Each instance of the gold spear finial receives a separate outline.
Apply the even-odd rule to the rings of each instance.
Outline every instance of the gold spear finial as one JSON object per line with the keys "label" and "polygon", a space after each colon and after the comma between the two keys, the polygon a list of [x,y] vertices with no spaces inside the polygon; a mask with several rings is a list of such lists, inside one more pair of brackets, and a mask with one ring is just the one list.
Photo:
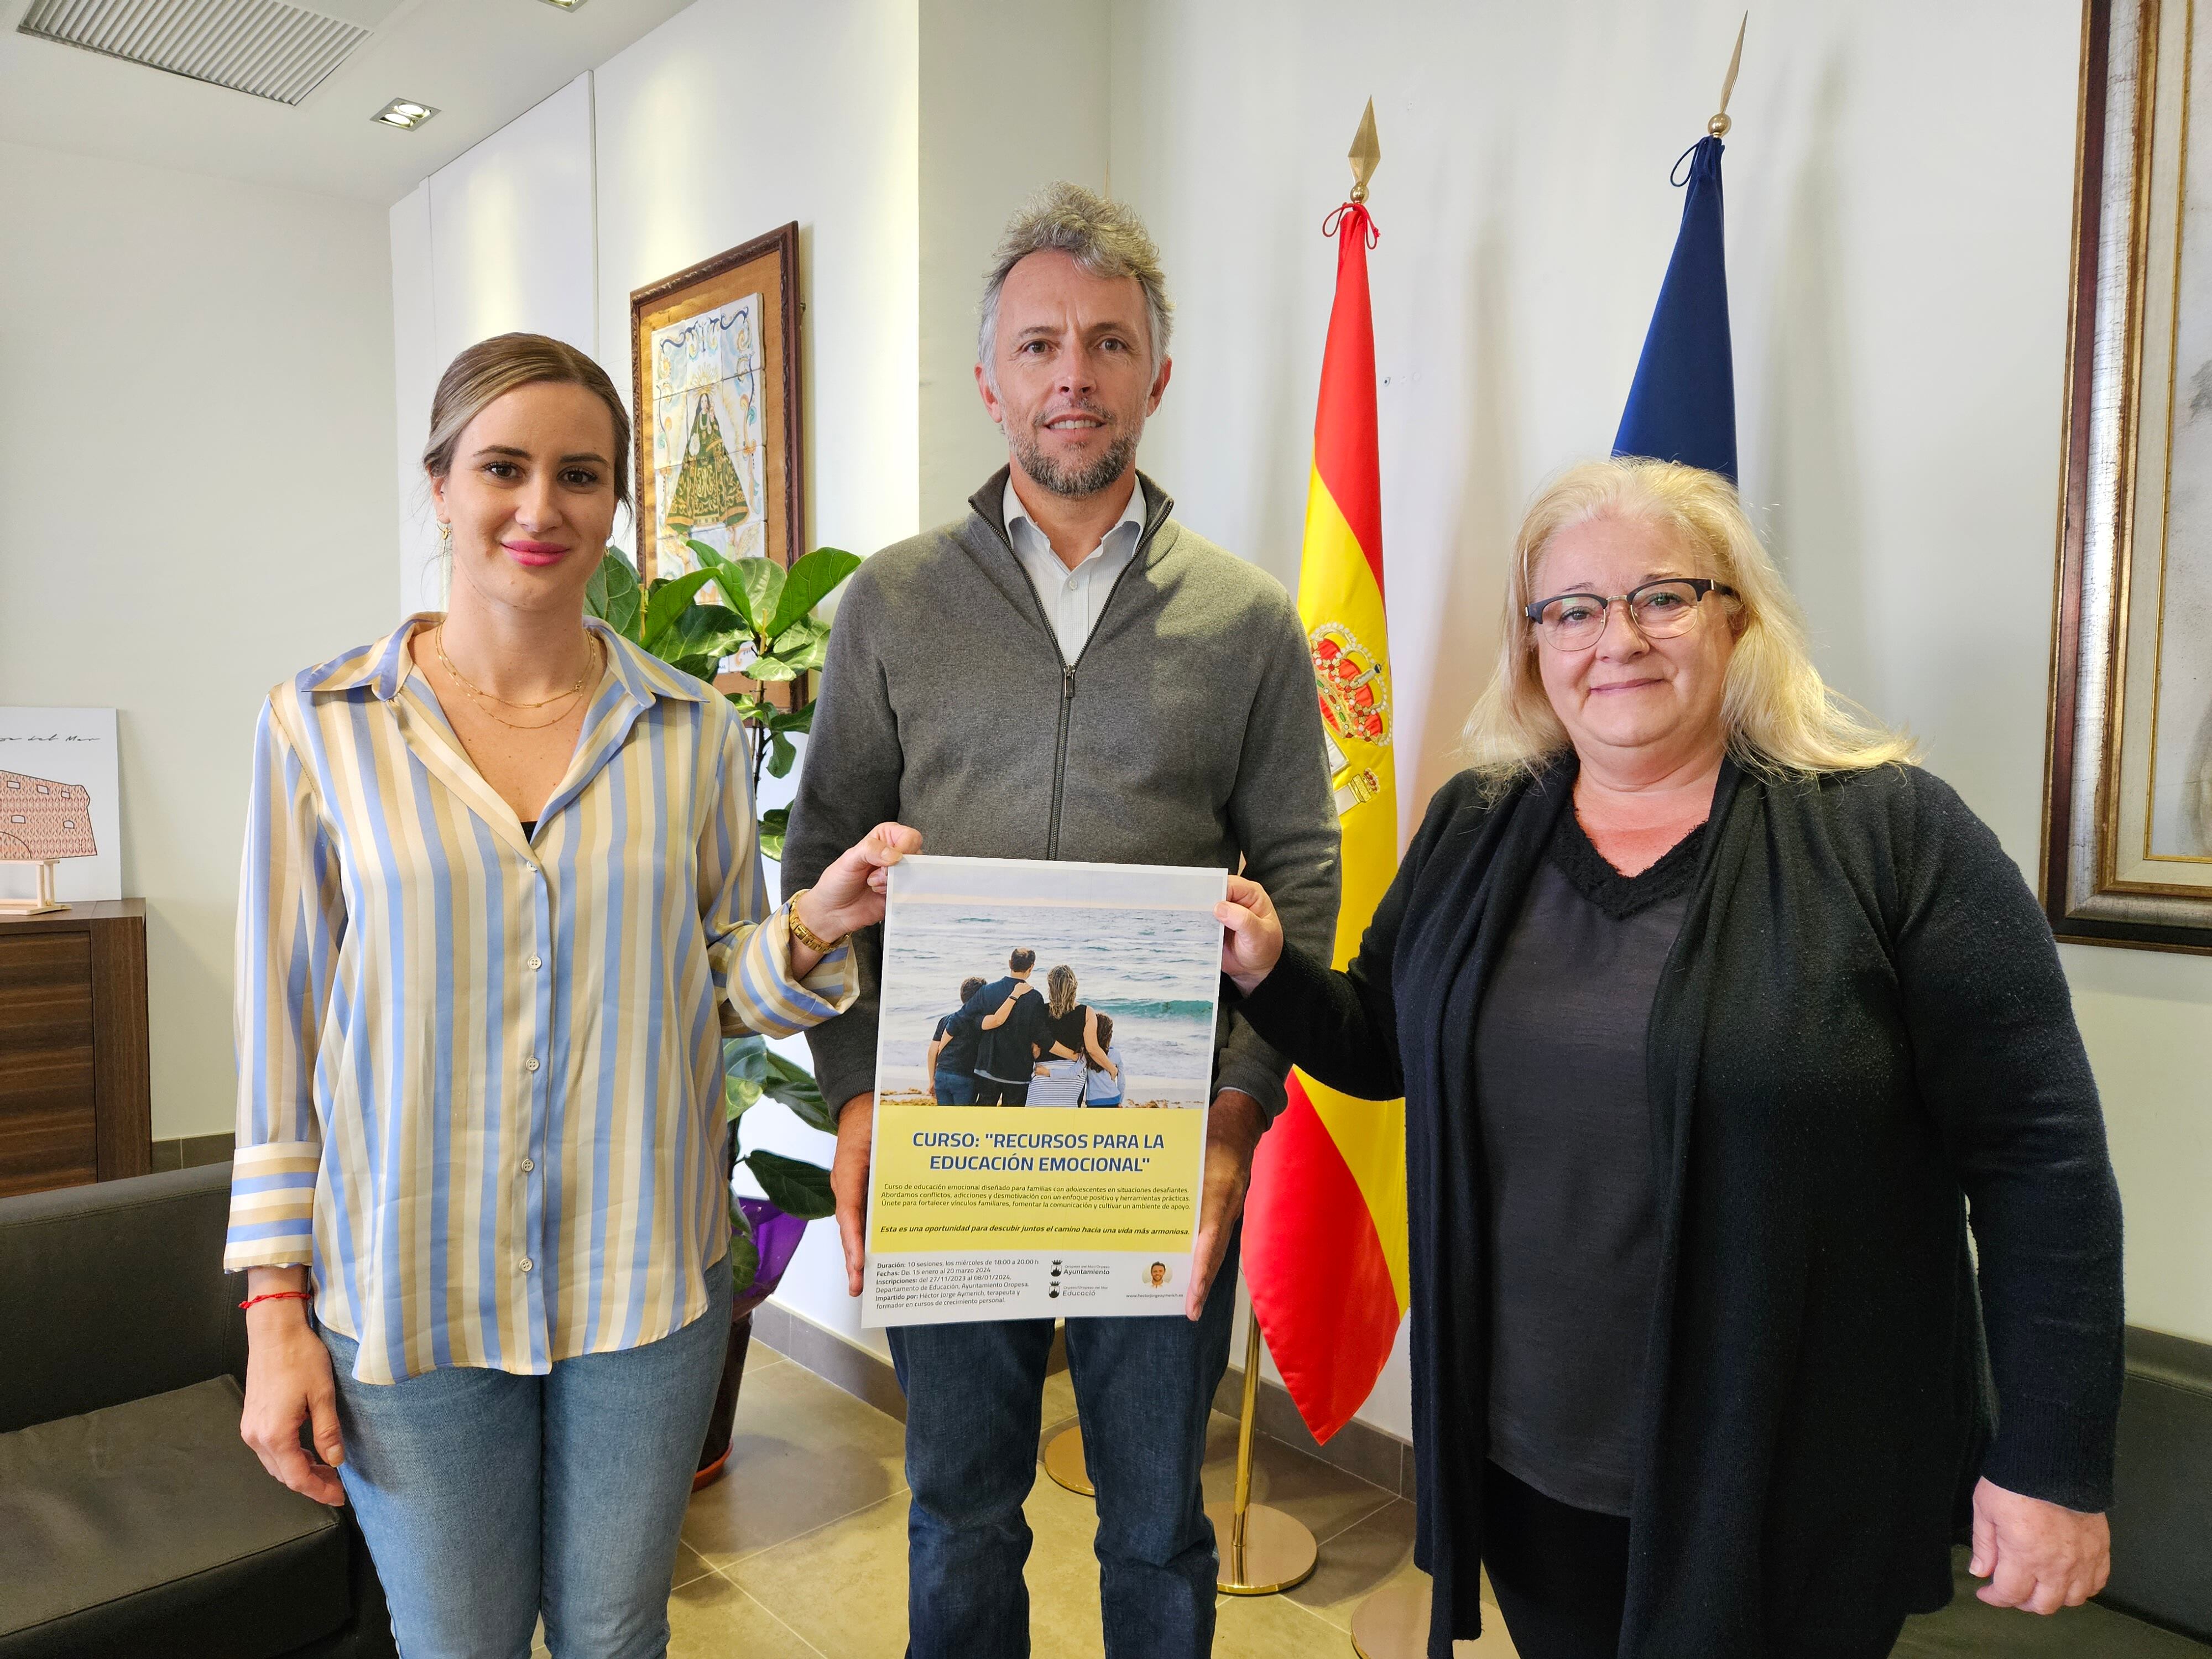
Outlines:
{"label": "gold spear finial", "polygon": [[1708,122],[1708,133],[1717,138],[1724,137],[1733,125],[1726,112],[1738,74],[1748,15],[1747,10],[1740,24],[1739,33],[1721,93],[1718,111]]}
{"label": "gold spear finial", "polygon": [[1350,198],[1356,203],[1364,203],[1367,197],[1369,182],[1379,164],[1381,154],[1371,96],[1368,100],[1362,118],[1348,154],[1354,180]]}

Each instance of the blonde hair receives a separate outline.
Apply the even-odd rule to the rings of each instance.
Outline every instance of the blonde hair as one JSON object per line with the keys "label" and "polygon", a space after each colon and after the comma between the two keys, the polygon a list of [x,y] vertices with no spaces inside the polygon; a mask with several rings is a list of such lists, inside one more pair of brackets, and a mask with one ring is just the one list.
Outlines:
{"label": "blonde hair", "polygon": [[449,476],[459,437],[471,422],[494,401],[522,386],[540,383],[573,384],[590,391],[606,405],[613,421],[614,452],[610,459],[617,501],[626,508],[631,506],[629,471],[631,431],[629,416],[609,375],[591,356],[570,344],[543,335],[514,332],[489,337],[460,351],[442,375],[434,397],[430,431],[421,460],[427,473],[440,479]]}
{"label": "blonde hair", "polygon": [[1069,966],[1063,964],[1051,968],[1047,977],[1048,1013],[1054,1018],[1064,1018],[1076,1006],[1078,988],[1076,977]]}
{"label": "blonde hair", "polygon": [[1733,602],[1717,596],[1705,601],[1732,624],[1738,636],[1725,675],[1721,714],[1729,753],[1741,765],[1772,775],[1807,775],[1910,762],[1917,752],[1911,738],[1879,725],[1826,685],[1809,657],[1802,614],[1725,477],[1708,471],[1654,459],[1613,458],[1575,465],[1553,480],[1530,505],[1516,539],[1508,574],[1504,640],[1492,681],[1468,719],[1462,738],[1471,767],[1498,793],[1569,750],[1571,743],[1540,682],[1535,629],[1526,615],[1538,566],[1553,538],[1571,527],[1601,519],[1640,523],[1676,541],[1700,568],[1693,571],[1735,589]]}

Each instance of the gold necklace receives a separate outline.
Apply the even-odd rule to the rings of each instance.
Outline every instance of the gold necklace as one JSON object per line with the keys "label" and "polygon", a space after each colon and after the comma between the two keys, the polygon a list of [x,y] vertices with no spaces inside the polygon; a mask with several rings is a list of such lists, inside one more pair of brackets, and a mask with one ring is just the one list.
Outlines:
{"label": "gold necklace", "polygon": [[[591,660],[569,688],[550,698],[533,702],[523,702],[501,697],[478,688],[459,671],[443,647],[441,623],[432,630],[434,646],[443,667],[462,688],[483,704],[501,703],[514,708],[535,709],[568,702],[581,695],[594,675],[595,667],[603,675],[605,665],[605,647],[593,637],[592,641],[597,647]],[[510,720],[489,706],[482,711],[497,722],[517,731],[544,730],[564,720],[571,710],[565,709],[548,720],[526,725]]]}

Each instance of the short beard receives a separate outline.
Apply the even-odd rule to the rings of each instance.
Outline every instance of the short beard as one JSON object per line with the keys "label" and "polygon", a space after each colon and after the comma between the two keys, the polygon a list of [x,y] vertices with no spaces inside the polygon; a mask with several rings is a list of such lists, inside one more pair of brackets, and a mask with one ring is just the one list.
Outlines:
{"label": "short beard", "polygon": [[1132,462],[1142,432],[1140,428],[1116,438],[1097,459],[1078,471],[1063,466],[1043,453],[1032,428],[1022,428],[1012,436],[1012,447],[1026,477],[1047,490],[1063,498],[1078,499],[1097,495],[1121,477]]}

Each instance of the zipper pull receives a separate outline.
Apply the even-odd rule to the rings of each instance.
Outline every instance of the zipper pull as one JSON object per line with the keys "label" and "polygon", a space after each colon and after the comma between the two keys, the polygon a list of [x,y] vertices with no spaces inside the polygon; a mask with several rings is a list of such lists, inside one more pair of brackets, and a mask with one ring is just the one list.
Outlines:
{"label": "zipper pull", "polygon": [[1064,701],[1072,701],[1075,694],[1075,669],[1072,666],[1064,666]]}

